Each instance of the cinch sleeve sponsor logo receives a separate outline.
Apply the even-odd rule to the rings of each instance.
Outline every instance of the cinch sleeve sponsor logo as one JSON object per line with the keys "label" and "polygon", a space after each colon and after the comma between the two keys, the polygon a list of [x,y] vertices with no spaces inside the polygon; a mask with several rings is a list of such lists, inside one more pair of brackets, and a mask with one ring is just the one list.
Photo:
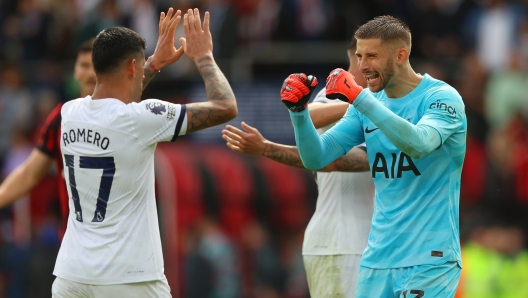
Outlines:
{"label": "cinch sleeve sponsor logo", "polygon": [[441,102],[440,100],[436,100],[436,102],[430,104],[429,109],[442,109],[446,111],[454,117],[456,117],[456,109],[453,107]]}

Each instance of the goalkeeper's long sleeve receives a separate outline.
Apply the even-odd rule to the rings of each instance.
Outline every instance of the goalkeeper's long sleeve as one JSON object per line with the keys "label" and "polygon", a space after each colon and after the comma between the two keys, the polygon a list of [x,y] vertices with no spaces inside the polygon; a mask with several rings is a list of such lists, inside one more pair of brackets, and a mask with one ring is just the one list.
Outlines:
{"label": "goalkeeper's long sleeve", "polygon": [[421,123],[413,124],[398,116],[381,103],[369,92],[365,90],[362,91],[353,104],[356,109],[372,121],[396,147],[406,154],[413,158],[418,159],[428,154],[440,146],[442,142],[439,132],[431,126]]}
{"label": "goalkeeper's long sleeve", "polygon": [[325,134],[319,136],[312,122],[307,108],[300,112],[290,112],[290,116],[294,125],[295,137],[300,156],[303,163],[306,168],[312,170],[317,170],[322,168],[346,153],[346,152],[336,139],[332,136]]}

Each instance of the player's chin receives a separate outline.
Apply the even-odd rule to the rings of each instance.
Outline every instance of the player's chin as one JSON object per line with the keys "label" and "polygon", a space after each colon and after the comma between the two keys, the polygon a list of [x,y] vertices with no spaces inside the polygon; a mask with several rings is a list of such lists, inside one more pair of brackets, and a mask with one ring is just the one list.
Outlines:
{"label": "player's chin", "polygon": [[368,85],[368,88],[371,92],[376,93],[382,90],[384,90],[382,89],[384,88],[379,85]]}
{"label": "player's chin", "polygon": [[367,85],[370,91],[375,93],[378,92],[382,91],[385,88],[386,84],[383,84],[380,77],[377,82],[373,84],[368,84],[367,82]]}

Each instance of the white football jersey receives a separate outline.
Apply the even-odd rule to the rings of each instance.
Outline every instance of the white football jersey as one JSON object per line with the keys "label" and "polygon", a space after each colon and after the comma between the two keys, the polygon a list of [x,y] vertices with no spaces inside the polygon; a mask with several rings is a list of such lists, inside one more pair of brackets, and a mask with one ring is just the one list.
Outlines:
{"label": "white football jersey", "polygon": [[[319,192],[315,211],[306,229],[303,244],[303,255],[328,255],[351,254],[362,254],[366,247],[370,231],[374,205],[374,187],[370,171],[357,173],[339,172],[315,172]],[[313,102],[321,102],[330,104],[340,101],[327,99],[324,87],[317,95]],[[320,135],[334,125],[333,124],[318,130]]]}
{"label": "white football jersey", "polygon": [[164,269],[154,190],[154,153],[158,142],[175,140],[177,136],[185,134],[187,127],[185,106],[153,99],[127,104],[112,98],[94,100],[89,96],[65,103],[62,109],[61,149],[64,163],[64,173],[69,195],[69,215],[66,233],[62,242],[53,274],[64,279],[82,283],[98,285],[130,283],[164,279]]}

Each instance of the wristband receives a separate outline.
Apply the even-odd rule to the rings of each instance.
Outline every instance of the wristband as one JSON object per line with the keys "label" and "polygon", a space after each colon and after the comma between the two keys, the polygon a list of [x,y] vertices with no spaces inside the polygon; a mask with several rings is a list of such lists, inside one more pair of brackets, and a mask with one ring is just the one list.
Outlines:
{"label": "wristband", "polygon": [[147,62],[148,60],[149,65],[152,69],[153,70],[158,73],[160,73],[160,70],[156,69],[152,64],[152,56],[149,56]]}

